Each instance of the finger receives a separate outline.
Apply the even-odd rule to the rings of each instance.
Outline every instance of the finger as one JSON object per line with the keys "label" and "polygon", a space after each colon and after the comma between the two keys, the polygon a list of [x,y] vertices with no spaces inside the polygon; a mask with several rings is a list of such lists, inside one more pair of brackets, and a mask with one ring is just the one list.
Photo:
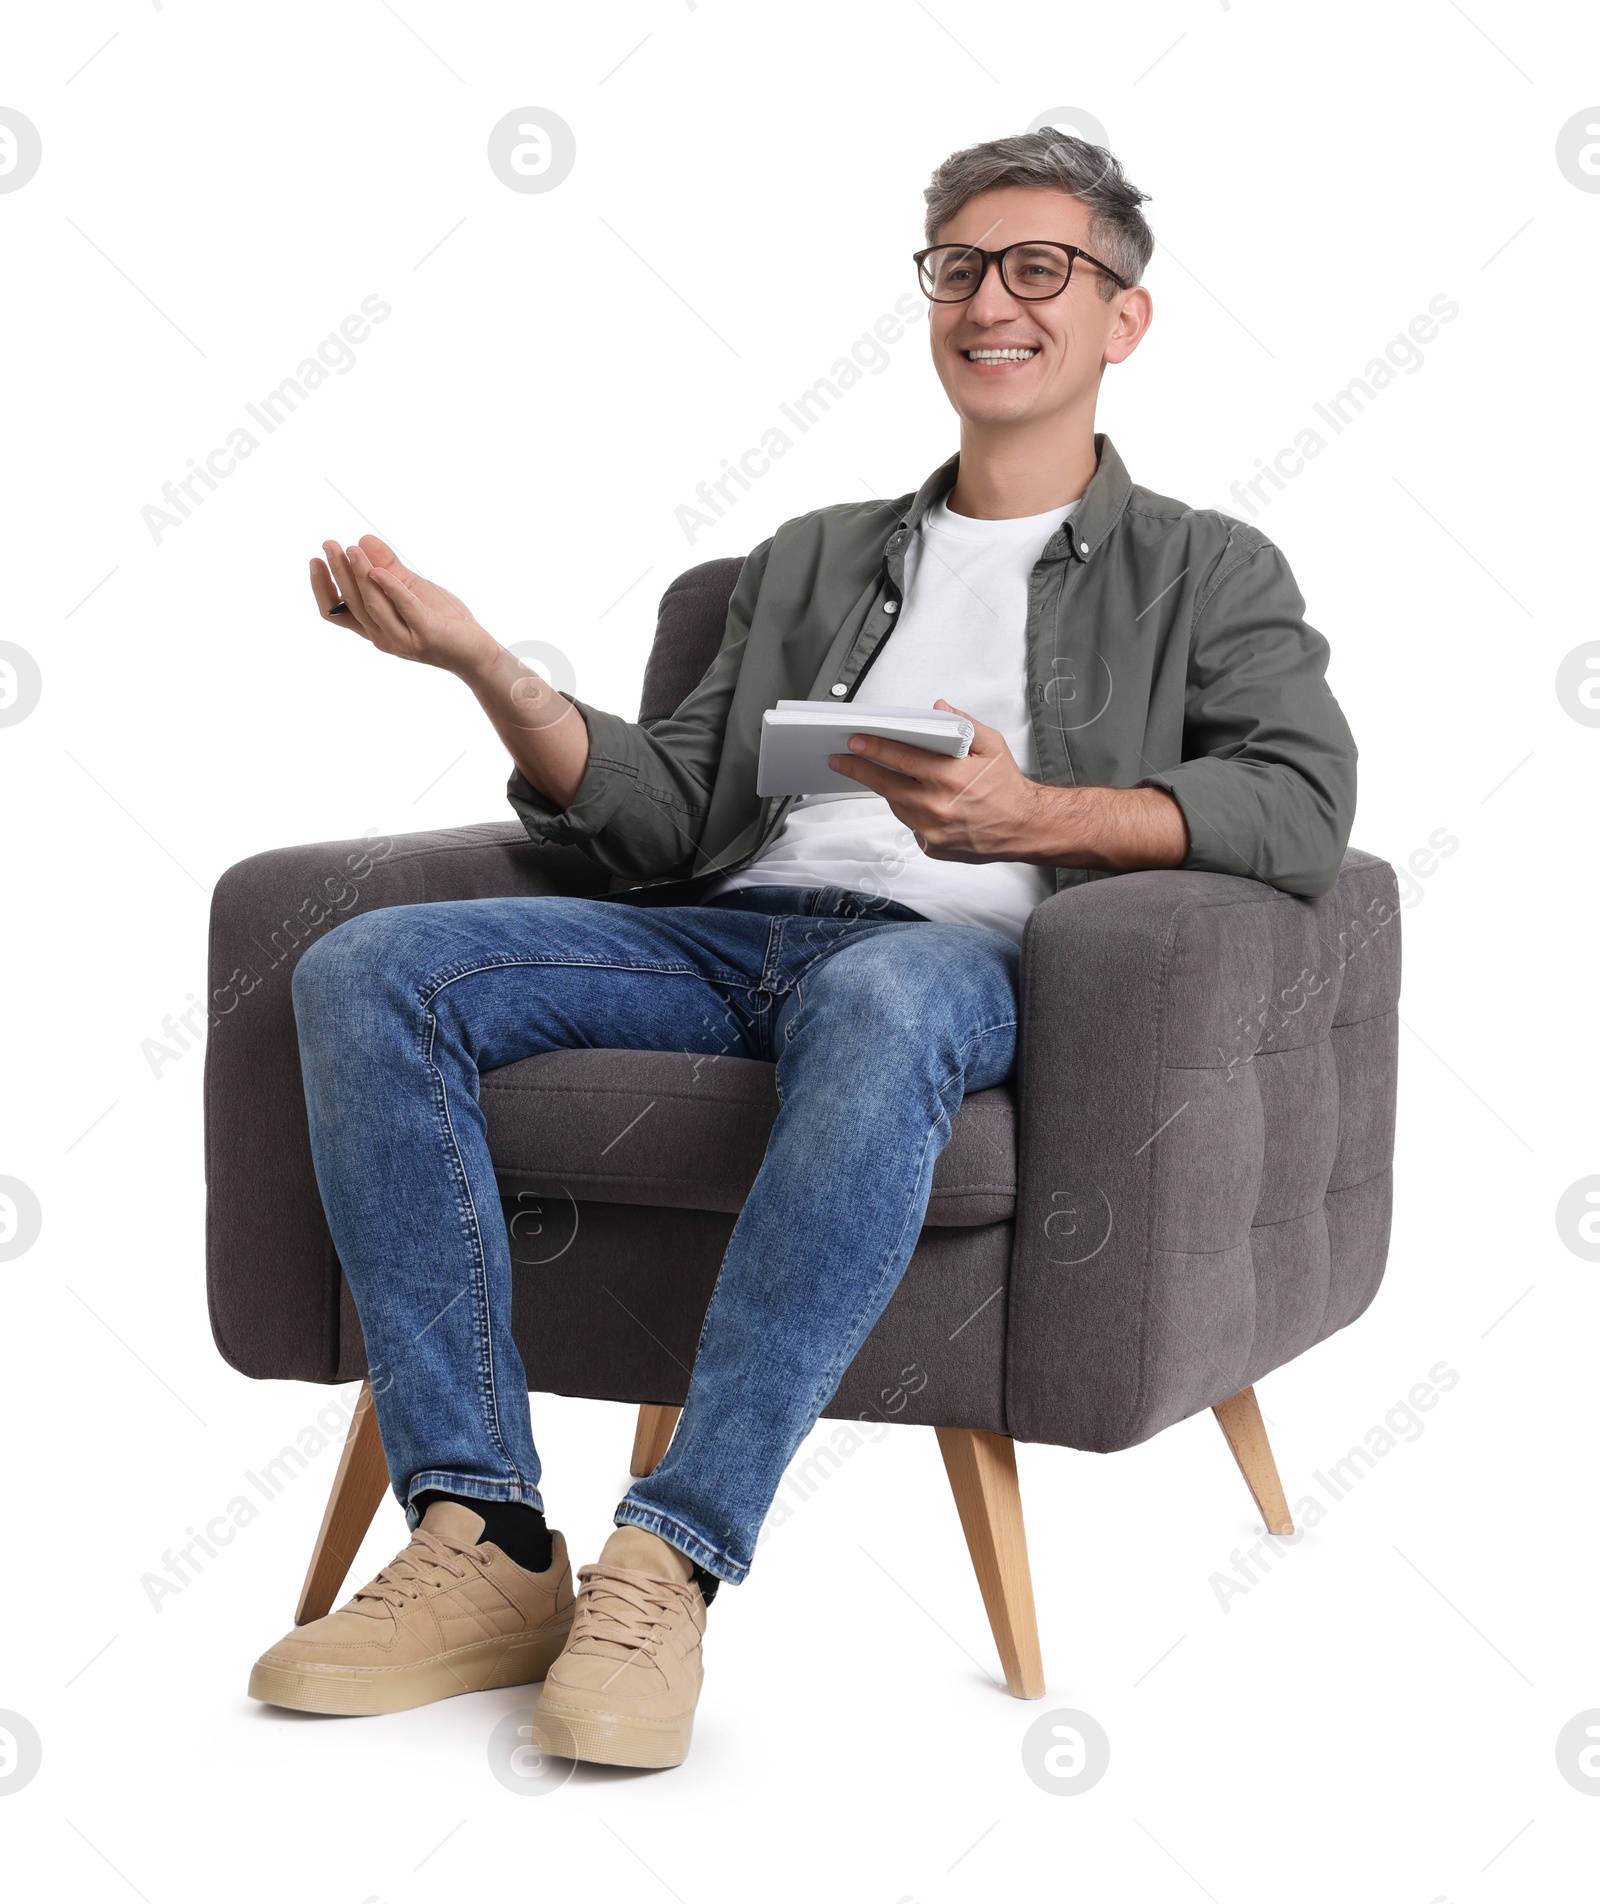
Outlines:
{"label": "finger", "polygon": [[339,594],[327,563],[318,557],[310,560],[310,581],[313,594],[320,614],[326,617],[339,600]]}
{"label": "finger", "polygon": [[411,579],[411,573],[401,561],[396,552],[379,536],[370,533],[359,538],[357,545],[373,564],[375,568],[383,568],[407,580]]}
{"label": "finger", "polygon": [[414,643],[414,635],[405,617],[405,605],[410,599],[409,591],[390,571],[376,568],[362,549],[351,550],[353,572],[362,591],[366,612],[377,632],[391,641],[408,648]]}
{"label": "finger", "polygon": [[374,579],[375,569],[369,557],[356,545],[350,545],[343,552],[347,571],[349,575],[351,592],[347,600],[353,608],[359,604],[360,611],[370,620],[376,607],[384,600]]}
{"label": "finger", "polygon": [[419,606],[413,592],[402,575],[398,575],[392,570],[374,565],[362,571],[361,579],[371,610],[390,614],[409,631],[413,628],[413,613]]}
{"label": "finger", "polygon": [[969,752],[974,753],[987,753],[995,751],[1004,741],[998,730],[987,725],[966,710],[955,707],[947,701],[940,699],[933,704],[939,709],[953,712],[972,723],[974,735]]}
{"label": "finger", "polygon": [[875,736],[858,734],[849,737],[853,756],[880,762],[906,775],[919,779],[935,778],[941,766],[949,765],[951,757],[911,744]]}
{"label": "finger", "polygon": [[354,584],[349,564],[342,545],[330,539],[321,545],[333,579],[342,596],[348,599],[348,595],[354,592]]}
{"label": "finger", "polygon": [[912,792],[915,782],[907,775],[878,764],[861,756],[832,754],[828,756],[828,764],[834,771],[894,800],[901,799]]}
{"label": "finger", "polygon": [[339,625],[344,625],[365,636],[369,632],[359,615],[345,597],[327,562],[313,557],[310,566],[311,585],[321,618]]}
{"label": "finger", "polygon": [[[371,634],[365,617],[365,607],[359,587],[343,548],[336,542],[329,540],[322,545],[339,599],[342,599],[349,611],[349,618],[363,634]],[[334,619],[342,621],[347,617],[339,616]]]}

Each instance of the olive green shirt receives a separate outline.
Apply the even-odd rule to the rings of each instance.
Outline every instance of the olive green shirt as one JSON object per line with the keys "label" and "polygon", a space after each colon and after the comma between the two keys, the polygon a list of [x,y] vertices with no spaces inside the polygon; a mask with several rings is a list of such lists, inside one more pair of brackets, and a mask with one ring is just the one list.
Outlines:
{"label": "olive green shirt", "polygon": [[[1178,801],[1190,833],[1186,867],[1253,877],[1289,893],[1315,898],[1336,881],[1355,815],[1357,748],[1325,677],[1329,644],[1304,618],[1305,604],[1282,552],[1258,530],[1214,509],[1195,509],[1133,483],[1107,435],[1095,435],[1098,465],[1076,514],[1052,534],[1030,576],[1026,627],[1027,692],[1042,783],[1164,789]],[[793,800],[755,794],[762,714],[781,698],[848,701],[893,626],[904,595],[904,553],[927,508],[954,485],[960,457],[952,455],[912,495],[822,508],[785,522],[743,562],[717,657],[677,710],[647,728],[569,695],[589,725],[590,758],[573,802],[557,810],[514,771],[507,796],[533,840],[577,844],[612,875],[612,892],[690,903],[711,878],[759,854]],[[1055,870],[1056,890],[1110,874],[1067,866]]]}

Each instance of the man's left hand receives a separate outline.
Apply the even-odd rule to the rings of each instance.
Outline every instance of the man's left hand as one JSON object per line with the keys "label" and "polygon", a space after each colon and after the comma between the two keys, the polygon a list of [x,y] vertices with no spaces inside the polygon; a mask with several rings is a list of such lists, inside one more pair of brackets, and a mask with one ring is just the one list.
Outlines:
{"label": "man's left hand", "polygon": [[919,849],[930,858],[976,863],[1028,857],[1024,846],[1040,812],[1042,787],[1022,774],[1001,733],[941,699],[934,707],[963,714],[973,723],[974,737],[968,756],[957,759],[906,743],[860,734],[850,736],[850,753],[829,755],[829,767],[883,796],[897,818],[913,832]]}

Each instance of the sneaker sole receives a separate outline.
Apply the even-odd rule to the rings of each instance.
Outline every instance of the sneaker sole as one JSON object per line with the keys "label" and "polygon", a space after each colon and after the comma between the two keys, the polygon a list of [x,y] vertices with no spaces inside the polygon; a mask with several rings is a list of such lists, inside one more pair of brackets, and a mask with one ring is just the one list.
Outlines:
{"label": "sneaker sole", "polygon": [[[546,1721],[551,1733],[546,1750],[581,1761],[648,1769],[667,1768],[681,1764],[689,1753],[694,1719],[693,1711],[679,1718],[644,1718],[582,1709],[541,1698],[535,1713],[535,1726]],[[567,1737],[557,1745],[563,1731]]]}
{"label": "sneaker sole", "polygon": [[368,1716],[407,1710],[459,1694],[542,1681],[564,1648],[571,1626],[570,1619],[561,1625],[543,1628],[534,1634],[478,1642],[408,1666],[377,1671],[261,1659],[252,1669],[247,1694],[260,1702],[302,1711],[345,1716]]}

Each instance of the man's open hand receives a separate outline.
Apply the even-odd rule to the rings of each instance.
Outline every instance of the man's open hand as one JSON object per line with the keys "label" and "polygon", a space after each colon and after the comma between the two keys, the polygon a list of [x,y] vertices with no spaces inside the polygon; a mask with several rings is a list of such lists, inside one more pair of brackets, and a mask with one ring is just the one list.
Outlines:
{"label": "man's open hand", "polygon": [[[488,666],[500,648],[458,597],[405,567],[392,549],[371,533],[347,549],[332,541],[323,544],[327,562],[313,558],[310,565],[311,587],[322,617],[337,625],[348,624],[381,651],[465,675]],[[348,613],[331,613],[342,599]]]}
{"label": "man's open hand", "polygon": [[[977,863],[1031,856],[1025,851],[1043,790],[1022,773],[999,731],[965,715],[974,725],[974,738],[967,757],[957,759],[906,743],[865,735],[851,736],[851,753],[829,755],[829,766],[883,796],[897,818],[913,832],[919,848],[930,858]],[[941,698],[936,708],[962,713]]]}

